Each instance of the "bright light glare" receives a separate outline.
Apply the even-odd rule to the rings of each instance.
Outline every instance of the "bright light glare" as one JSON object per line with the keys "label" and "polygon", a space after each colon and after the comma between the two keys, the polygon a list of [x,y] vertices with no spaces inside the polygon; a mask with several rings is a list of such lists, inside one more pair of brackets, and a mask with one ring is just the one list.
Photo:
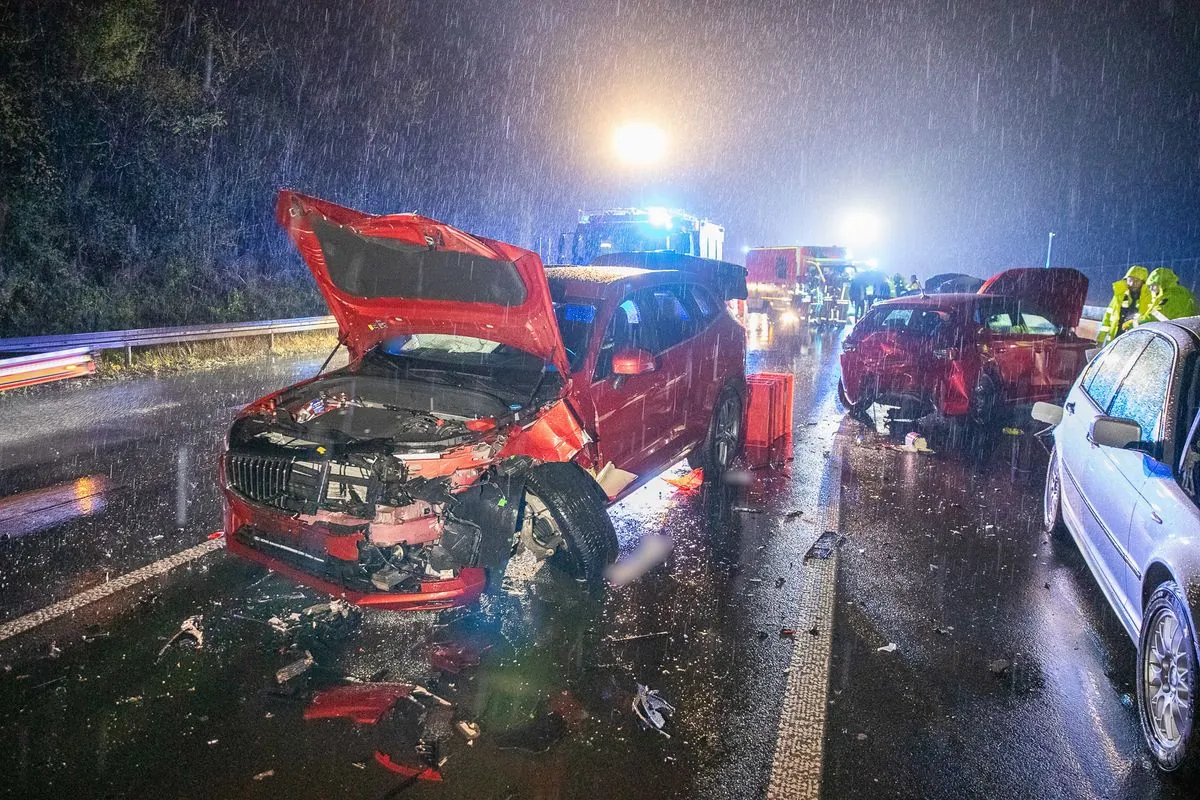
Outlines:
{"label": "bright light glare", "polygon": [[779,319],[782,324],[792,325],[798,323],[800,319],[798,315],[792,311],[785,311],[780,315]]}
{"label": "bright light glare", "polygon": [[651,225],[667,229],[671,228],[673,221],[671,213],[666,208],[657,207],[647,208],[648,220]]}
{"label": "bright light glare", "polygon": [[613,145],[615,153],[620,160],[628,164],[642,166],[652,164],[662,160],[667,150],[667,137],[665,132],[657,126],[650,123],[636,122],[623,125],[614,132]]}
{"label": "bright light glare", "polygon": [[875,258],[871,258],[866,260],[866,264],[869,268],[873,269],[877,269],[879,265],[879,260]]}
{"label": "bright light glare", "polygon": [[878,242],[882,234],[884,226],[883,220],[877,215],[872,212],[864,210],[857,210],[846,214],[842,222],[841,231],[843,242],[849,246],[859,248],[868,247]]}

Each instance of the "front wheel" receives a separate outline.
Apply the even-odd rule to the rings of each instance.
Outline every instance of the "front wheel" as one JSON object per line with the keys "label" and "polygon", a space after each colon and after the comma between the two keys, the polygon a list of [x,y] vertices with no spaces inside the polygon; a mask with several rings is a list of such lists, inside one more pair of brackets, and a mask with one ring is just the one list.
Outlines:
{"label": "front wheel", "polygon": [[596,489],[594,480],[574,463],[545,463],[531,470],[527,476],[522,522],[524,538],[534,547],[550,554],[549,563],[571,576],[586,583],[591,594],[599,594],[604,588],[604,569],[617,558],[618,546],[614,528]]}
{"label": "front wheel", "polygon": [[849,397],[842,378],[839,378],[837,386],[837,398],[839,403],[843,409],[853,415],[857,415],[862,413],[869,407],[870,403],[862,400],[856,403],[850,401]]}
{"label": "front wheel", "polygon": [[1185,600],[1179,586],[1173,581],[1166,581],[1155,589],[1145,609],[1137,656],[1138,669],[1137,688],[1139,716],[1144,737],[1159,767],[1165,771],[1174,771],[1185,765],[1196,767],[1199,745],[1193,728],[1196,681],[1196,642]]}
{"label": "front wheel", "polygon": [[1056,447],[1051,451],[1044,489],[1043,508],[1043,524],[1044,532],[1049,535],[1059,537],[1063,536],[1066,530],[1062,515],[1061,500],[1061,472],[1058,461],[1059,456]]}
{"label": "front wheel", "polygon": [[973,425],[981,429],[985,429],[993,427],[998,419],[1001,403],[999,385],[992,376],[985,372],[981,372],[972,393],[969,411],[969,418]]}

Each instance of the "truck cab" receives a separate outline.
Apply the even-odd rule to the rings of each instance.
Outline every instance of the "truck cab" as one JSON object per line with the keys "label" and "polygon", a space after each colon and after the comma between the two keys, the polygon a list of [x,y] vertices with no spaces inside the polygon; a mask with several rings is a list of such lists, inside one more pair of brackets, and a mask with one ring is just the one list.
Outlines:
{"label": "truck cab", "polygon": [[581,212],[575,231],[560,235],[558,263],[589,266],[598,257],[613,253],[667,251],[702,258],[721,260],[723,255],[724,227],[682,211],[653,207],[645,209],[628,208]]}

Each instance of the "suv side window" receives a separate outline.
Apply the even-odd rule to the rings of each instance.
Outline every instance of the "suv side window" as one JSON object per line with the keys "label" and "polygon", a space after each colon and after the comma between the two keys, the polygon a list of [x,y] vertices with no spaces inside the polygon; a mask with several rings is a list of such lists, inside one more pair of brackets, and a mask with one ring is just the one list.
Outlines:
{"label": "suv side window", "polygon": [[660,286],[647,289],[635,295],[641,302],[641,307],[647,310],[654,329],[655,347],[647,347],[656,355],[694,335],[697,330],[697,321],[694,313],[690,312],[684,302],[685,294],[682,286]]}
{"label": "suv side window", "polygon": [[699,319],[699,328],[703,329],[714,319],[718,316],[721,305],[704,287],[697,285],[688,286],[688,292]]}
{"label": "suv side window", "polygon": [[601,380],[611,375],[613,354],[632,348],[640,348],[655,352],[653,332],[651,322],[646,315],[644,302],[639,293],[625,299],[614,312],[606,328],[599,351],[593,380]]}
{"label": "suv side window", "polygon": [[1104,414],[1111,403],[1118,383],[1129,365],[1146,346],[1149,334],[1131,332],[1119,336],[1108,349],[1095,359],[1084,376],[1081,387]]}
{"label": "suv side window", "polygon": [[1164,338],[1153,336],[1133,365],[1115,393],[1107,412],[1109,416],[1132,419],[1139,424],[1142,441],[1157,441],[1160,434],[1159,427],[1166,401],[1167,390],[1173,370],[1174,356],[1173,347]]}

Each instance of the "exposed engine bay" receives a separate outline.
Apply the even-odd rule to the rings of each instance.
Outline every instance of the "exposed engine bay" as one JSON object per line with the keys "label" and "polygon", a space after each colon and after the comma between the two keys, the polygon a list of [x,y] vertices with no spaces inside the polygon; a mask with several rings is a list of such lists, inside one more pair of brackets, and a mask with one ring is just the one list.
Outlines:
{"label": "exposed engine bay", "polygon": [[[270,524],[243,524],[230,534],[240,543],[354,592],[417,592],[425,581],[454,578],[465,567],[491,568],[504,564],[522,542],[540,558],[552,555],[559,543],[533,517],[523,521],[524,473],[540,461],[570,454],[540,447],[538,431],[570,412],[545,411],[557,403],[557,382],[541,381],[522,399],[480,379],[476,385],[449,385],[437,374],[427,381],[338,372],[298,386],[247,411],[232,426],[223,465],[227,486],[247,503],[247,518],[269,511]],[[549,438],[558,443],[564,438],[555,431]],[[555,393],[544,400],[542,387]]]}

